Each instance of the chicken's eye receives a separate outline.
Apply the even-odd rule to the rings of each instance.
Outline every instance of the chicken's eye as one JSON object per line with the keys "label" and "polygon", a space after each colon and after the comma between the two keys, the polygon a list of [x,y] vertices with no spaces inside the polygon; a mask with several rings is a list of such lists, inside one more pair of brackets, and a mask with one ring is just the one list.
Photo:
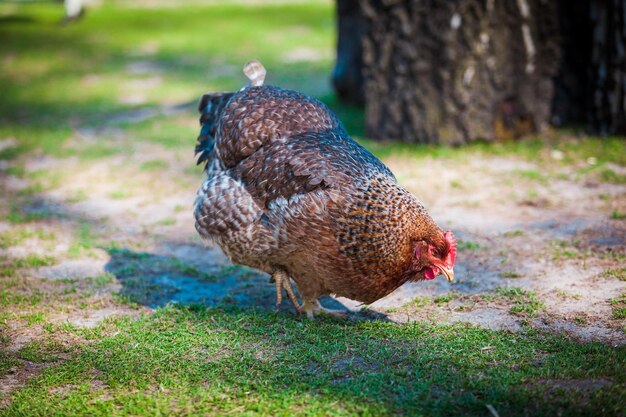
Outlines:
{"label": "chicken's eye", "polygon": [[429,245],[429,254],[434,257],[438,258],[442,258],[441,253],[441,251],[435,247]]}

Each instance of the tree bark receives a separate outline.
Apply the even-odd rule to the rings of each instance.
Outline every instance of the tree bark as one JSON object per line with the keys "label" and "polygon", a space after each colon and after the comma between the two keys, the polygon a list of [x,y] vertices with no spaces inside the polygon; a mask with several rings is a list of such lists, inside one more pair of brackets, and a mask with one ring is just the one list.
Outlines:
{"label": "tree bark", "polygon": [[552,3],[539,0],[521,0],[506,2],[491,0],[458,0],[446,2],[415,0],[408,1],[366,0],[361,3],[368,25],[363,47],[367,131],[372,137],[380,139],[401,139],[408,142],[460,144],[480,138],[488,140],[521,135],[543,127],[549,121],[553,92],[552,78],[557,72],[559,59],[557,15]]}
{"label": "tree bark", "polygon": [[340,97],[351,102],[365,101],[367,133],[374,138],[426,143],[461,144],[477,139],[495,140],[518,136],[541,129],[548,123],[558,126],[583,124],[593,133],[626,135],[626,2],[622,0],[513,0],[507,1],[485,0],[338,0],[339,39],[337,64],[332,78]]}

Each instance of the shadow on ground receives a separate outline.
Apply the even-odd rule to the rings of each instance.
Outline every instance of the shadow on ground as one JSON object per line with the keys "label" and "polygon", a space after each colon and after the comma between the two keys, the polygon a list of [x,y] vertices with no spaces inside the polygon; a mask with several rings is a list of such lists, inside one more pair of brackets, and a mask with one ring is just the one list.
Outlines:
{"label": "shadow on ground", "polygon": [[[218,250],[197,245],[183,244],[178,247],[178,257],[134,251],[129,249],[109,249],[110,260],[105,267],[105,271],[113,275],[122,285],[119,295],[137,303],[153,308],[162,307],[170,303],[183,305],[200,304],[208,307],[219,306],[237,306],[242,307],[255,306],[270,309],[275,309],[275,286],[268,282],[268,275],[244,266],[225,264],[219,260]],[[341,303],[329,297],[325,297],[321,303],[328,308],[342,309],[347,310]],[[295,312],[290,303],[285,299],[281,310]],[[172,243],[167,248],[176,250]],[[195,257],[191,259],[184,259],[190,255]],[[216,262],[211,261],[218,257]]]}

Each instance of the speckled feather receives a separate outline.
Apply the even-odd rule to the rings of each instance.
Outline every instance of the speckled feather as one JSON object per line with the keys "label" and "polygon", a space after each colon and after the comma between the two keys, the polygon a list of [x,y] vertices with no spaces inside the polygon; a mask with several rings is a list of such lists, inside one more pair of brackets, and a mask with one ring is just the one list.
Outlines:
{"label": "speckled feather", "polygon": [[270,86],[246,87],[237,93],[206,94],[200,104],[202,130],[196,150],[200,154],[199,162],[207,162],[207,178],[198,193],[195,212],[197,230],[205,238],[215,240],[233,261],[272,273],[278,267],[287,269],[304,297],[314,298],[331,293],[370,303],[386,295],[408,280],[424,279],[415,265],[415,241],[428,240],[444,254],[448,249],[442,231],[413,196],[398,184],[390,170],[367,150],[352,140],[334,114],[322,103],[299,93]]}

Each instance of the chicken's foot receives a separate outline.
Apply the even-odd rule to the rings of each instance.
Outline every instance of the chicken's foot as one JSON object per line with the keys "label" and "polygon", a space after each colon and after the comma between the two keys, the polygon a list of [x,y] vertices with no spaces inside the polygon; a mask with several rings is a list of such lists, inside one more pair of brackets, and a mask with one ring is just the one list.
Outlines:
{"label": "chicken's foot", "polygon": [[284,269],[280,268],[275,270],[270,279],[270,282],[274,282],[276,287],[276,311],[280,311],[280,306],[282,303],[283,296],[282,291],[284,288],[289,298],[293,305],[297,314],[300,310],[300,306],[298,302],[297,298],[293,289],[289,275]]}
{"label": "chicken's foot", "polygon": [[329,309],[322,307],[317,299],[303,299],[303,303],[299,310],[306,314],[309,319],[313,319],[315,315],[326,314],[332,315],[336,317],[345,317],[347,312],[343,310]]}

